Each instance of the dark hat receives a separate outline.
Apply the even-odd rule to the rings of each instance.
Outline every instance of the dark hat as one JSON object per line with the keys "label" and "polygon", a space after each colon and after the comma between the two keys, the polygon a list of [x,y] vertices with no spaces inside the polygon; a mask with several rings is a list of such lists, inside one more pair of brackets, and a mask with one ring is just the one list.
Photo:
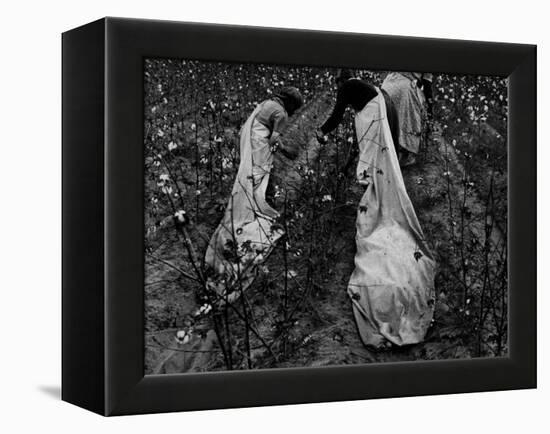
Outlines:
{"label": "dark hat", "polygon": [[288,112],[289,116],[291,115],[298,109],[303,105],[303,98],[301,94],[297,88],[293,87],[284,87],[274,94],[274,96],[280,99],[283,103],[286,111]]}

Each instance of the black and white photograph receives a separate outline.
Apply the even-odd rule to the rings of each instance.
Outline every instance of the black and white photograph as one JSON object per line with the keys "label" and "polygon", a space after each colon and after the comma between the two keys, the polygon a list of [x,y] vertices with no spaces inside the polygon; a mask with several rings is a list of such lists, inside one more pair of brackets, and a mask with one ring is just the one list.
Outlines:
{"label": "black and white photograph", "polygon": [[144,219],[145,375],[199,372],[350,365],[429,360],[507,357],[508,351],[508,286],[507,207],[508,157],[507,144],[508,102],[507,81],[504,77],[408,71],[392,71],[252,63],[230,63],[172,58],[145,58],[143,64],[144,94]]}
{"label": "black and white photograph", "polygon": [[506,4],[468,0],[452,3],[430,0],[377,3],[353,0],[304,2],[289,0],[265,3],[247,1],[97,0],[90,2],[28,0],[2,3],[2,183],[2,332],[0,433],[169,434],[173,431],[197,434],[471,433],[528,434],[544,431],[550,391],[550,315],[546,314],[550,281],[550,220],[548,163],[550,159],[549,98],[550,44],[545,3],[528,0]]}

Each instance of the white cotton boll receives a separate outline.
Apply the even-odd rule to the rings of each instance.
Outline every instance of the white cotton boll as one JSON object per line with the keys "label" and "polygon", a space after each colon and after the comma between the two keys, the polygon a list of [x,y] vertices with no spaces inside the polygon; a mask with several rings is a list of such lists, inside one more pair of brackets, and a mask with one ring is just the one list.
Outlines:
{"label": "white cotton boll", "polygon": [[233,165],[232,161],[229,159],[224,157],[222,161],[222,167],[225,169],[231,168]]}
{"label": "white cotton boll", "polygon": [[181,330],[176,333],[176,342],[181,345],[185,345],[185,344],[189,343],[191,337],[189,332],[188,334],[188,332],[184,330]]}
{"label": "white cotton boll", "polygon": [[195,312],[194,316],[206,315],[207,314],[212,310],[212,306],[210,304],[206,303],[205,303]]}
{"label": "white cotton boll", "polygon": [[184,223],[187,221],[186,214],[187,213],[183,210],[177,210],[174,215],[177,219],[179,222]]}

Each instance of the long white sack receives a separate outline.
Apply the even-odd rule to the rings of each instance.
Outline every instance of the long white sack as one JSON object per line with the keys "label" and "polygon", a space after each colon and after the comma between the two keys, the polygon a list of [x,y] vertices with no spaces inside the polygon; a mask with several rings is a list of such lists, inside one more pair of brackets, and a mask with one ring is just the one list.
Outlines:
{"label": "long white sack", "polygon": [[366,188],[357,212],[357,223],[355,269],[348,284],[348,293],[352,301],[355,319],[364,344],[377,347],[389,341],[397,345],[415,344],[423,340],[432,320],[434,305],[434,280],[436,264],[426,242],[412,204],[406,191],[386,116],[386,106],[382,95],[379,90],[378,96],[368,103],[362,111],[356,114],[355,123],[360,151],[356,177]]}
{"label": "long white sack", "polygon": [[205,262],[210,273],[208,277],[208,287],[229,303],[238,297],[253,281],[257,273],[258,266],[263,263],[273,249],[277,241],[285,233],[279,225],[275,225],[275,220],[279,214],[264,200],[273,162],[273,155],[268,142],[270,130],[255,119],[262,105],[259,105],[250,116],[241,130],[240,143],[240,165],[223,218],[211,239],[205,257]]}

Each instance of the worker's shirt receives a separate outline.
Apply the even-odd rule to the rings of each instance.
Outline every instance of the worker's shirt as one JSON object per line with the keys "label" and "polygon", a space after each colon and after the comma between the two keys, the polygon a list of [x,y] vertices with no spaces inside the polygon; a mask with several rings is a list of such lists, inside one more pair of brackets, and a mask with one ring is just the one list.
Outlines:
{"label": "worker's shirt", "polygon": [[288,117],[287,113],[282,104],[275,100],[270,99],[263,102],[260,110],[256,116],[256,120],[269,129],[272,135],[275,132],[281,133],[285,126]]}

